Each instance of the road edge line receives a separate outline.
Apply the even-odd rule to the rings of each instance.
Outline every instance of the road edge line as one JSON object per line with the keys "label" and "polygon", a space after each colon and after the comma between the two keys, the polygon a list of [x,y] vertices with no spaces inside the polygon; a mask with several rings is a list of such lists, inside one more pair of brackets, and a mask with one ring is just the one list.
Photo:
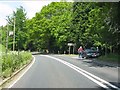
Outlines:
{"label": "road edge line", "polygon": [[30,62],[25,65],[15,72],[13,72],[13,74],[9,77],[5,79],[1,82],[0,83],[0,90],[1,90],[2,86],[3,85],[12,78],[16,75],[22,70],[30,64],[33,60],[33,57],[31,61],[30,59]]}
{"label": "road edge line", "polygon": [[28,68],[17,78],[18,79],[14,81],[8,88],[12,88],[14,85],[15,84],[21,79],[24,75],[31,67],[34,63],[35,62],[35,58],[32,54],[33,59],[32,62]]}

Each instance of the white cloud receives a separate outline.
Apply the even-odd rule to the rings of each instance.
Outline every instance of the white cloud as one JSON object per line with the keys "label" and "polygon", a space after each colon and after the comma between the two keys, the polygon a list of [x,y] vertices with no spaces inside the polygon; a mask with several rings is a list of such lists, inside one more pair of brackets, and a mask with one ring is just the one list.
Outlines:
{"label": "white cloud", "polygon": [[13,10],[9,5],[2,3],[0,3],[0,8],[1,6],[0,10],[0,14],[1,12],[0,16],[8,15],[12,13],[13,11]]}
{"label": "white cloud", "polygon": [[50,3],[52,2],[50,1],[23,1],[22,4],[23,2],[23,6],[27,12],[28,19],[29,18],[30,18],[34,17],[36,12],[39,12],[42,8],[44,6],[49,4]]}
{"label": "white cloud", "polygon": [[7,22],[5,19],[6,18],[0,18],[0,26],[3,26],[1,25],[5,26]]}
{"label": "white cloud", "polygon": [[1,25],[5,26],[7,22],[6,19],[7,19],[6,16],[8,16],[13,13],[13,9],[8,5],[4,3],[0,3],[0,27]]}
{"label": "white cloud", "polygon": [[47,5],[53,1],[2,1],[4,2],[0,2],[0,27],[1,25],[5,26],[7,22],[6,19],[7,19],[6,16],[8,16],[12,14],[14,10],[15,12],[16,8],[19,8],[19,6],[24,6],[22,7],[26,10],[27,14],[27,17],[30,18],[34,17],[36,12],[39,12],[42,8],[43,6]]}

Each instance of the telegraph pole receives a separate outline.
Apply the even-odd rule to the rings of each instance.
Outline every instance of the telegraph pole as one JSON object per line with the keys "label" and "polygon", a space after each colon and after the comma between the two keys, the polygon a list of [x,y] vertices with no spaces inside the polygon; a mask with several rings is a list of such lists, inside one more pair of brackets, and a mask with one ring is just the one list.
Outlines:
{"label": "telegraph pole", "polygon": [[8,23],[7,26],[7,31],[6,42],[6,55],[8,51]]}
{"label": "telegraph pole", "polygon": [[14,30],[13,41],[13,52],[15,49],[15,15],[14,17]]}

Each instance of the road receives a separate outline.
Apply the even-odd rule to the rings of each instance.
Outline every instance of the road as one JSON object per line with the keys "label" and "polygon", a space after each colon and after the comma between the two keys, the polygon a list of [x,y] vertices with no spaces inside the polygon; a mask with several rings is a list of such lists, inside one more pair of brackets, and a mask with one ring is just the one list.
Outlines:
{"label": "road", "polygon": [[101,90],[106,87],[109,88],[119,88],[115,85],[117,85],[118,79],[118,69],[115,67],[100,66],[92,64],[91,61],[92,60],[78,60],[76,56],[58,55],[34,55],[35,59],[35,61],[34,63],[26,73],[10,88],[97,88]]}

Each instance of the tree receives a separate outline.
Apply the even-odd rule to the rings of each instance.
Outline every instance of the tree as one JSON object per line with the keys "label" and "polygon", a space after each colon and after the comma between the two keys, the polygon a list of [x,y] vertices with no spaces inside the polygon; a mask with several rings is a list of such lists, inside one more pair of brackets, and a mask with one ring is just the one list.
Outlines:
{"label": "tree", "polygon": [[59,50],[61,50],[66,47],[67,47],[66,45],[69,39],[70,34],[69,36],[70,31],[69,31],[71,24],[71,16],[72,10],[71,12],[72,3],[63,2],[57,3],[59,2],[54,2],[50,4],[49,5],[42,8],[41,12],[36,13],[36,16],[31,20],[34,22],[29,22],[27,26],[29,26],[26,28],[31,28],[33,29],[29,32],[33,32],[31,34],[31,38],[36,38],[37,41],[34,40],[32,43],[38,43],[34,45],[37,46],[34,48],[43,49],[47,49],[51,52],[55,51],[56,53]]}
{"label": "tree", "polygon": [[[26,27],[25,29],[26,23],[26,13],[23,7],[21,5],[19,9],[18,7],[15,13],[15,10],[11,16],[8,16],[7,20],[9,25],[9,30],[13,31],[14,25],[14,19],[15,21],[15,37],[16,35],[15,39],[16,49],[15,47],[16,51],[18,49],[22,49],[20,50],[25,49],[25,45],[24,45],[26,37]],[[13,41],[11,37],[9,44]],[[11,47],[12,49],[12,44],[10,45]]]}

